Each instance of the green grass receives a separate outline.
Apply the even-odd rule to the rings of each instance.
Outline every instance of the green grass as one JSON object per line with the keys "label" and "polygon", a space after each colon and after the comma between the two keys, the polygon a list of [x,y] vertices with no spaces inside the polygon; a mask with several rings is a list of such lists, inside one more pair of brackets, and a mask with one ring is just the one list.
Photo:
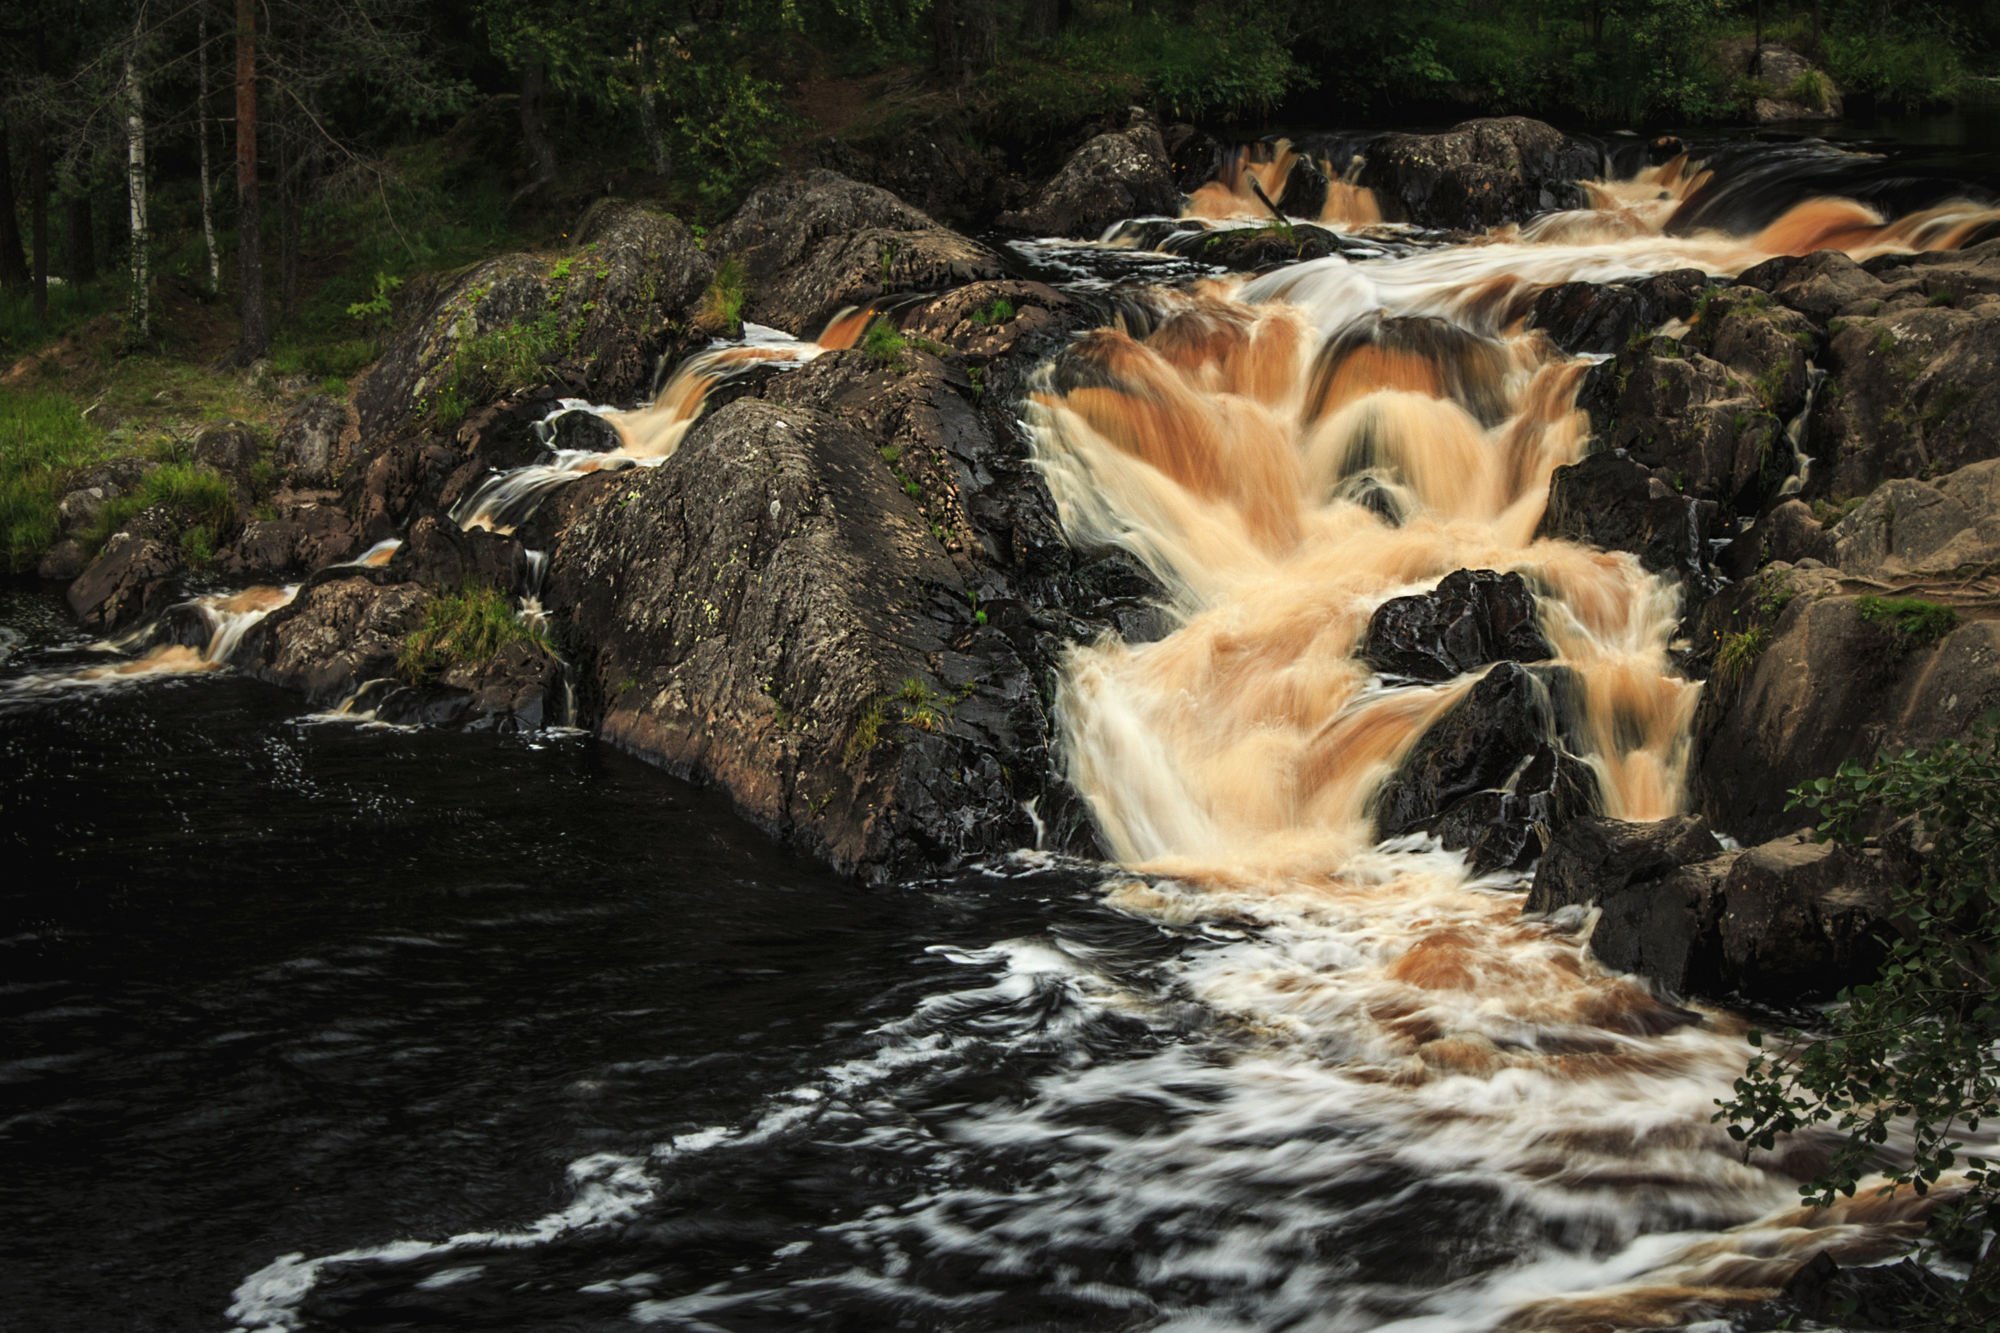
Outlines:
{"label": "green grass", "polygon": [[1870,595],[1857,599],[1856,608],[1861,620],[1889,628],[1906,647],[1914,648],[1934,644],[1952,631],[1959,622],[1959,616],[1953,608],[1915,597],[1886,598]]}
{"label": "green grass", "polygon": [[450,369],[429,404],[438,425],[449,428],[458,424],[475,403],[487,401],[509,391],[536,386],[547,377],[547,362],[573,338],[554,311],[528,321],[505,326],[478,335],[462,331],[454,350]]}
{"label": "green grass", "polygon": [[902,722],[919,730],[930,732],[941,730],[946,722],[945,701],[942,695],[917,678],[911,677],[902,682],[893,699],[898,706]]}
{"label": "green grass", "polygon": [[34,311],[30,290],[0,290],[0,363],[45,345],[99,316],[123,310],[124,288],[116,278],[102,277],[76,286],[52,281],[48,289],[47,318],[37,321]]}
{"label": "green grass", "polygon": [[77,471],[105,456],[104,436],[83,416],[79,403],[58,391],[18,388],[0,396],[0,540],[7,571],[17,572],[32,568],[42,552],[54,544],[60,535],[56,509],[68,479]]}
{"label": "green grass", "polygon": [[236,521],[237,511],[228,481],[212,468],[185,462],[167,462],[148,473],[138,490],[105,503],[81,538],[88,547],[98,548],[140,512],[157,507],[167,512],[178,531],[181,548],[196,564],[206,563]]}
{"label": "green grass", "polygon": [[910,343],[894,325],[885,320],[878,320],[870,325],[861,341],[861,349],[873,363],[886,368],[902,369],[904,365],[904,354]]}
{"label": "green grass", "polygon": [[975,311],[972,317],[974,323],[984,327],[993,327],[1009,322],[1014,318],[1016,311],[1012,303],[1004,297],[997,297],[987,305]]}
{"label": "green grass", "polygon": [[694,312],[694,321],[699,327],[727,334],[740,330],[742,309],[746,295],[744,270],[738,260],[730,257],[719,266],[713,279],[703,294]]}
{"label": "green grass", "polygon": [[1832,87],[1825,75],[1814,69],[1807,69],[1798,75],[1782,94],[1784,100],[1821,112],[1827,111],[1831,105]]}
{"label": "green grass", "polygon": [[516,618],[510,599],[496,588],[469,586],[456,593],[440,596],[429,602],[422,625],[407,636],[398,653],[397,666],[402,675],[416,684],[432,680],[456,666],[484,664],[513,642],[530,642],[548,648],[547,636]]}
{"label": "green grass", "polygon": [[1762,626],[1755,627],[1723,636],[1715,658],[1714,676],[1721,684],[1733,686],[1745,680],[1770,644],[1772,638],[1769,628]]}

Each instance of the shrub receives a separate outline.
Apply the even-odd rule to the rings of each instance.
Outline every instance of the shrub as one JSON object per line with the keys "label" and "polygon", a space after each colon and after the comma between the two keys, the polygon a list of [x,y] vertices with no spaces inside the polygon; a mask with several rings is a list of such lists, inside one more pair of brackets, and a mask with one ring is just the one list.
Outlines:
{"label": "shrub", "polygon": [[[1987,1158],[1966,1152],[1959,1136],[2000,1115],[2000,1066],[1989,1054],[2000,1033],[2000,738],[1990,717],[1965,736],[1922,751],[1880,756],[1868,767],[1849,761],[1835,774],[1795,788],[1790,804],[1819,814],[1818,835],[1853,848],[1881,824],[1914,817],[1926,842],[1915,879],[1890,891],[1889,914],[1901,924],[1875,981],[1843,991],[1822,1035],[1789,1039],[1774,1053],[1756,1054],[1716,1116],[1748,1150],[1773,1148],[1779,1136],[1830,1123],[1845,1139],[1801,1193],[1821,1205],[1856,1192],[1862,1174],[1881,1169],[1884,1143],[1910,1141],[1912,1159],[1887,1174],[1924,1194],[1950,1171],[1962,1168],[1968,1195],[1944,1215],[1945,1232],[1991,1228],[2000,1206],[2000,1182]],[[1958,1310],[1930,1311],[1922,1327],[1989,1327],[1975,1303],[1989,1315],[1996,1299],[1994,1265],[1982,1263]],[[1753,1046],[1763,1047],[1762,1033],[1750,1033]]]}
{"label": "shrub", "polygon": [[482,334],[471,332],[469,319],[461,325],[450,368],[430,403],[431,410],[440,425],[448,427],[459,423],[474,403],[506,392],[538,385],[547,377],[546,365],[571,338],[557,314],[550,312],[533,319],[503,326]]}
{"label": "shrub", "polygon": [[508,596],[493,587],[469,587],[435,598],[427,605],[423,623],[406,637],[398,653],[397,666],[405,678],[417,683],[428,681],[457,666],[470,666],[486,662],[513,642],[528,642],[548,647],[547,635],[517,619]]}
{"label": "shrub", "polygon": [[1960,621],[1957,612],[1950,607],[1913,597],[1886,598],[1869,595],[1858,599],[1856,606],[1860,619],[1887,627],[1909,648],[1924,647],[1937,642],[1954,629]]}
{"label": "shrub", "polygon": [[985,327],[993,327],[1008,322],[1014,318],[1016,311],[1011,302],[1004,297],[997,297],[987,305],[974,312],[972,318],[975,323]]}
{"label": "shrub", "polygon": [[1726,685],[1733,686],[1746,679],[1758,660],[1768,647],[1772,637],[1768,628],[1761,625],[1723,636],[1716,655],[1714,673],[1717,680]]}
{"label": "shrub", "polygon": [[1831,86],[1824,74],[1817,70],[1808,69],[1801,72],[1783,92],[1783,99],[1822,112],[1829,110],[1831,103]]}
{"label": "shrub", "polygon": [[702,328],[732,334],[740,329],[742,308],[745,300],[745,275],[739,260],[732,258],[724,261],[701,298],[694,313],[695,323]]}

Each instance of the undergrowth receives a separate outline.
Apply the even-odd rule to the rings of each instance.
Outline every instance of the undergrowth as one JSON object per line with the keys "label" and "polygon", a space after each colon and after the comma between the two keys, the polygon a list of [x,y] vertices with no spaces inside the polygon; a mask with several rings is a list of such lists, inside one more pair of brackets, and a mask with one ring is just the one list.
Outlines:
{"label": "undergrowth", "polygon": [[0,543],[8,572],[25,571],[60,536],[56,509],[68,478],[78,470],[104,456],[104,436],[83,415],[76,401],[58,391],[28,389],[11,391],[0,398]]}
{"label": "undergrowth", "polygon": [[397,659],[398,672],[415,684],[430,681],[456,666],[472,666],[488,661],[513,642],[530,642],[547,648],[547,635],[517,618],[509,598],[496,588],[468,586],[455,593],[438,596],[427,605],[423,623],[403,640]]}
{"label": "undergrowth", "polygon": [[1857,599],[1856,608],[1861,619],[1888,628],[1905,647],[1916,648],[1934,644],[1952,631],[1959,622],[1958,613],[1951,607],[1913,597],[1882,597],[1870,595]]}

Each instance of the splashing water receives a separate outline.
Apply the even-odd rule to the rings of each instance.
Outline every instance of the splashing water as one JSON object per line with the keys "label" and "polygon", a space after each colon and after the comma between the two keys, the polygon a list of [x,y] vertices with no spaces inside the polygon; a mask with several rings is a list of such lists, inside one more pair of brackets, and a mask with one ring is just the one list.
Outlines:
{"label": "splashing water", "polygon": [[298,593],[298,585],[260,586],[203,595],[171,607],[162,618],[111,640],[91,645],[94,652],[121,655],[119,660],[72,669],[23,674],[0,684],[0,698],[21,698],[46,695],[78,688],[114,686],[163,677],[193,675],[226,669],[250,629],[271,613],[289,604]]}
{"label": "splashing water", "polygon": [[574,400],[562,400],[544,424],[570,411],[588,411],[605,417],[621,443],[611,450],[557,449],[551,461],[496,473],[453,508],[452,517],[463,528],[510,533],[530,516],[553,490],[598,471],[657,466],[673,456],[703,409],[711,391],[721,382],[763,367],[789,368],[804,364],[825,352],[853,347],[874,315],[871,308],[858,308],[836,314],[815,341],[801,341],[773,328],[746,324],[742,341],[715,345],[682,361],[650,406],[627,411],[600,408]]}

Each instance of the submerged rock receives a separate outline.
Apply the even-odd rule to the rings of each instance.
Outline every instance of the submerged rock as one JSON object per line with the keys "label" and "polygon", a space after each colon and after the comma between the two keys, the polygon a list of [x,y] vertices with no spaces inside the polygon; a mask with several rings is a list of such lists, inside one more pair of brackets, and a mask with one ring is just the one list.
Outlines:
{"label": "submerged rock", "polygon": [[1375,192],[1389,218],[1441,229],[1482,230],[1508,222],[1523,221],[1541,212],[1585,206],[1587,200],[1575,182],[1602,174],[1601,151],[1536,120],[1517,116],[1467,121],[1444,133],[1425,135],[1395,133],[1382,136],[1369,145],[1356,183]]}
{"label": "submerged rock", "polygon": [[1596,782],[1587,765],[1561,744],[1567,696],[1575,687],[1574,674],[1565,668],[1528,669],[1510,661],[1499,663],[1425,733],[1376,795],[1376,836],[1386,839],[1421,830],[1437,834],[1447,848],[1464,849],[1476,869],[1524,868],[1541,854],[1547,833],[1596,807]]}
{"label": "submerged rock", "polygon": [[1079,149],[1055,176],[1038,190],[1026,208],[1000,216],[1000,225],[1029,234],[1095,240],[1119,220],[1148,215],[1177,215],[1183,201],[1160,129],[1150,115],[1135,109],[1126,129],[1096,136]]}
{"label": "submerged rock", "polygon": [[1430,593],[1390,599],[1375,611],[1357,656],[1381,673],[1435,682],[1443,681],[1503,659],[1525,662],[1545,661],[1555,654],[1538,627],[1533,593],[1519,574],[1479,570],[1459,570],[1449,575]]}

